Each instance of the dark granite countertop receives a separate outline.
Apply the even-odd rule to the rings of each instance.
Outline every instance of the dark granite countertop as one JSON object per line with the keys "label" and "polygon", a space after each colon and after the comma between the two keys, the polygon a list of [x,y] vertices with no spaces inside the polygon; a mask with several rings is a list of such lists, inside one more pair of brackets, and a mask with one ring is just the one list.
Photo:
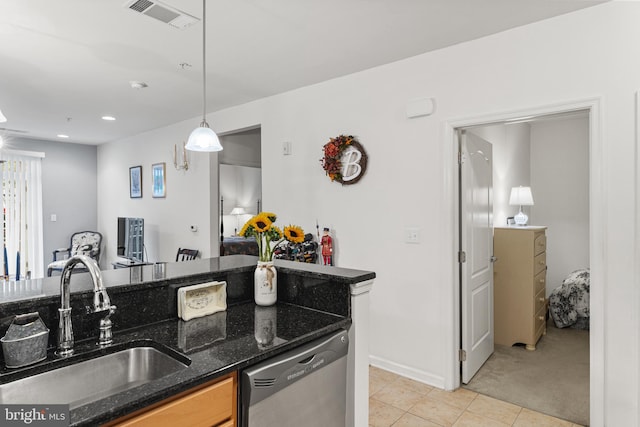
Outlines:
{"label": "dark granite countertop", "polygon": [[[337,330],[350,328],[351,320],[344,317],[285,303],[279,303],[270,307],[260,307],[251,302],[230,307],[225,311],[186,322],[179,319],[172,319],[114,334],[114,344],[104,349],[97,348],[93,339],[77,343],[75,347],[76,355],[65,359],[59,359],[50,352],[47,360],[29,368],[2,375],[2,382],[8,382],[24,376],[74,363],[101,355],[132,347],[151,346],[170,354],[177,353],[189,359],[189,366],[177,372],[112,396],[70,410],[71,426],[94,426],[116,419],[231,372],[241,369]],[[262,319],[275,328],[273,335],[259,327]]]}
{"label": "dark granite countertop", "polygon": [[[0,364],[0,383],[6,383],[22,377],[132,347],[151,346],[189,362],[188,368],[101,400],[71,409],[70,416],[72,426],[93,426],[116,419],[231,372],[236,371],[340,329],[347,329],[351,326],[349,294],[349,285],[376,278],[372,272],[278,260],[274,263],[278,271],[278,303],[271,307],[259,307],[253,303],[253,278],[257,257],[241,255],[177,263],[167,263],[101,271],[102,278],[113,303],[119,306],[114,317],[114,344],[104,349],[96,347],[96,327],[84,312],[92,297],[93,287],[88,273],[74,273],[71,282],[71,301],[74,315],[75,355],[63,360],[53,354],[57,322],[57,309],[59,305],[60,277],[55,277],[5,284],[0,291],[0,336],[6,331],[7,323],[16,314],[37,310],[51,330],[48,356],[46,360],[27,368],[11,370]],[[226,280],[228,310],[186,322],[177,318],[175,295],[179,287],[213,280]],[[271,335],[260,325],[265,319],[275,329]]]}

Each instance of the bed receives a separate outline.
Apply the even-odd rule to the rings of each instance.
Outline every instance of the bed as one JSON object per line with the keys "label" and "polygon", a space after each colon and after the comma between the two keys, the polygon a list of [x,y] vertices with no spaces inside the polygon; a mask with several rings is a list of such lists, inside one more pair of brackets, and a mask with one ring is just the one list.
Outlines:
{"label": "bed", "polygon": [[229,237],[224,237],[222,244],[220,256],[230,255],[234,255],[238,254],[251,255],[258,256],[258,247],[255,238],[246,238],[234,236]]}
{"label": "bed", "polygon": [[557,328],[564,328],[568,327],[589,330],[589,304],[590,282],[590,273],[589,269],[581,269],[570,273],[563,281],[562,285],[552,291],[549,298],[549,312]]}

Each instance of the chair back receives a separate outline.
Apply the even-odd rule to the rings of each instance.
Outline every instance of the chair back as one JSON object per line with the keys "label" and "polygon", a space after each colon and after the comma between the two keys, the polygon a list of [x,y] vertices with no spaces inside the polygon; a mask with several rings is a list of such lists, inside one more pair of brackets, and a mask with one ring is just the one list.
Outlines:
{"label": "chair back", "polygon": [[100,260],[102,235],[98,232],[92,231],[83,231],[72,234],[70,244],[70,256],[79,255],[85,255],[90,257],[97,261]]}
{"label": "chair back", "polygon": [[198,250],[189,249],[183,248],[179,248],[176,257],[176,262],[194,260],[197,256],[199,252]]}

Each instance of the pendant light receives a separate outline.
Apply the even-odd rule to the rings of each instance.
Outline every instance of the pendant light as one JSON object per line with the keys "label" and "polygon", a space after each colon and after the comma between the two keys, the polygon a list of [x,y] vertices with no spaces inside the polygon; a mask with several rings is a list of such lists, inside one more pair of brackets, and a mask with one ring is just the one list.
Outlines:
{"label": "pendant light", "polygon": [[206,120],[206,0],[203,0],[203,84],[203,119],[199,127],[192,131],[189,137],[185,149],[193,151],[210,152],[214,152],[223,150],[218,137],[215,132],[211,130]]}

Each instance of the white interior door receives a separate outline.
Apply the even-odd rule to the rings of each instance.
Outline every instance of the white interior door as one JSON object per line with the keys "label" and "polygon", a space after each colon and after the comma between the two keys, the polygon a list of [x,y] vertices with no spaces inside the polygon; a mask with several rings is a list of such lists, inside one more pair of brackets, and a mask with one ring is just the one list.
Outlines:
{"label": "white interior door", "polygon": [[463,352],[462,363],[462,382],[467,384],[494,351],[493,322],[493,262],[492,185],[492,147],[490,143],[466,131],[462,131],[460,138],[461,155],[460,161],[460,249],[463,254],[460,264],[461,290],[461,302],[462,348]]}

